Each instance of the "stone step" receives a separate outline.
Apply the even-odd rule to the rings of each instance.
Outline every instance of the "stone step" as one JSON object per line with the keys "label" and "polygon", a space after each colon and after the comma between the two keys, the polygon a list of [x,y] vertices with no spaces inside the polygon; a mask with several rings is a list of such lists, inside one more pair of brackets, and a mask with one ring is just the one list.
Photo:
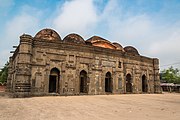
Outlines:
{"label": "stone step", "polygon": [[30,83],[16,83],[15,88],[15,92],[30,92],[31,88],[31,87]]}

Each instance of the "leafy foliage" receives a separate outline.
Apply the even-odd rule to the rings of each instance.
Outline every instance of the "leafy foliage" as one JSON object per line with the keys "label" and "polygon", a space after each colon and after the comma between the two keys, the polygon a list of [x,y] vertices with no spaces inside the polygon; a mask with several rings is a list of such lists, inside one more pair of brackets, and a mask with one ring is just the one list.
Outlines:
{"label": "leafy foliage", "polygon": [[1,69],[0,74],[0,82],[3,83],[7,82],[8,72],[8,67],[9,63],[7,62],[3,68]]}
{"label": "leafy foliage", "polygon": [[162,80],[164,80],[169,83],[173,83],[180,84],[180,73],[179,72],[180,70],[176,68],[174,69],[171,65],[171,67],[162,71],[161,74]]}

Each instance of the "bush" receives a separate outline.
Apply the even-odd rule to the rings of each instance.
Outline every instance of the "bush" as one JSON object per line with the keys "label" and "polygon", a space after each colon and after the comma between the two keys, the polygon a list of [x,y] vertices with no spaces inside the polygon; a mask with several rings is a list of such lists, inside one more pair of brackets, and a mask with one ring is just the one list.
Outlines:
{"label": "bush", "polygon": [[7,82],[8,72],[8,67],[9,63],[7,62],[3,68],[1,69],[0,74],[0,83],[4,84],[5,83]]}
{"label": "bush", "polygon": [[180,84],[180,76],[179,69],[177,68],[174,69],[172,66],[170,68],[166,69],[161,72],[161,79],[167,81],[165,82],[171,83]]}

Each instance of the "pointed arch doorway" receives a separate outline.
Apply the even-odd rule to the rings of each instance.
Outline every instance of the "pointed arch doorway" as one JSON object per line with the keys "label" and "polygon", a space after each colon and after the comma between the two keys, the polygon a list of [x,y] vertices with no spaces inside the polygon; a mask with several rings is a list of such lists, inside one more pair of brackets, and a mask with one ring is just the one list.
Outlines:
{"label": "pointed arch doorway", "polygon": [[49,93],[58,93],[59,91],[59,81],[60,77],[59,79],[60,73],[60,72],[57,68],[53,68],[52,70],[51,68],[49,79]]}
{"label": "pointed arch doorway", "polygon": [[142,77],[142,92],[146,93],[147,91],[148,93],[148,88],[146,76],[144,74]]}
{"label": "pointed arch doorway", "polygon": [[132,81],[131,74],[127,74],[126,77],[126,93],[132,93],[133,92],[132,87]]}
{"label": "pointed arch doorway", "polygon": [[111,73],[109,72],[106,73],[105,82],[105,92],[113,93],[112,92],[112,84]]}
{"label": "pointed arch doorway", "polygon": [[88,93],[88,87],[87,76],[87,72],[83,70],[80,72],[80,93]]}

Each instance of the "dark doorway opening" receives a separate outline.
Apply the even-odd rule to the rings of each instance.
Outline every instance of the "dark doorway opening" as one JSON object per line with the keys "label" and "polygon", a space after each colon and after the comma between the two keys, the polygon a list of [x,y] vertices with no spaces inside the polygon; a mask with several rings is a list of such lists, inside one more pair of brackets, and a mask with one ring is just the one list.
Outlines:
{"label": "dark doorway opening", "polygon": [[49,92],[51,93],[56,92],[56,76],[52,76],[50,75],[49,88]]}
{"label": "dark doorway opening", "polygon": [[49,80],[49,93],[58,93],[59,91],[59,80],[60,72],[57,68],[53,68],[50,73]]}
{"label": "dark doorway opening", "polygon": [[132,83],[131,76],[132,75],[128,74],[126,76],[126,92],[128,93],[132,93]]}
{"label": "dark doorway opening", "polygon": [[147,92],[148,91],[147,80],[145,75],[143,75],[142,78],[142,92]]}
{"label": "dark doorway opening", "polygon": [[88,87],[87,76],[87,72],[83,70],[80,72],[80,93],[88,93]]}
{"label": "dark doorway opening", "polygon": [[112,93],[112,84],[111,73],[109,72],[106,73],[105,82],[105,92],[109,92]]}

